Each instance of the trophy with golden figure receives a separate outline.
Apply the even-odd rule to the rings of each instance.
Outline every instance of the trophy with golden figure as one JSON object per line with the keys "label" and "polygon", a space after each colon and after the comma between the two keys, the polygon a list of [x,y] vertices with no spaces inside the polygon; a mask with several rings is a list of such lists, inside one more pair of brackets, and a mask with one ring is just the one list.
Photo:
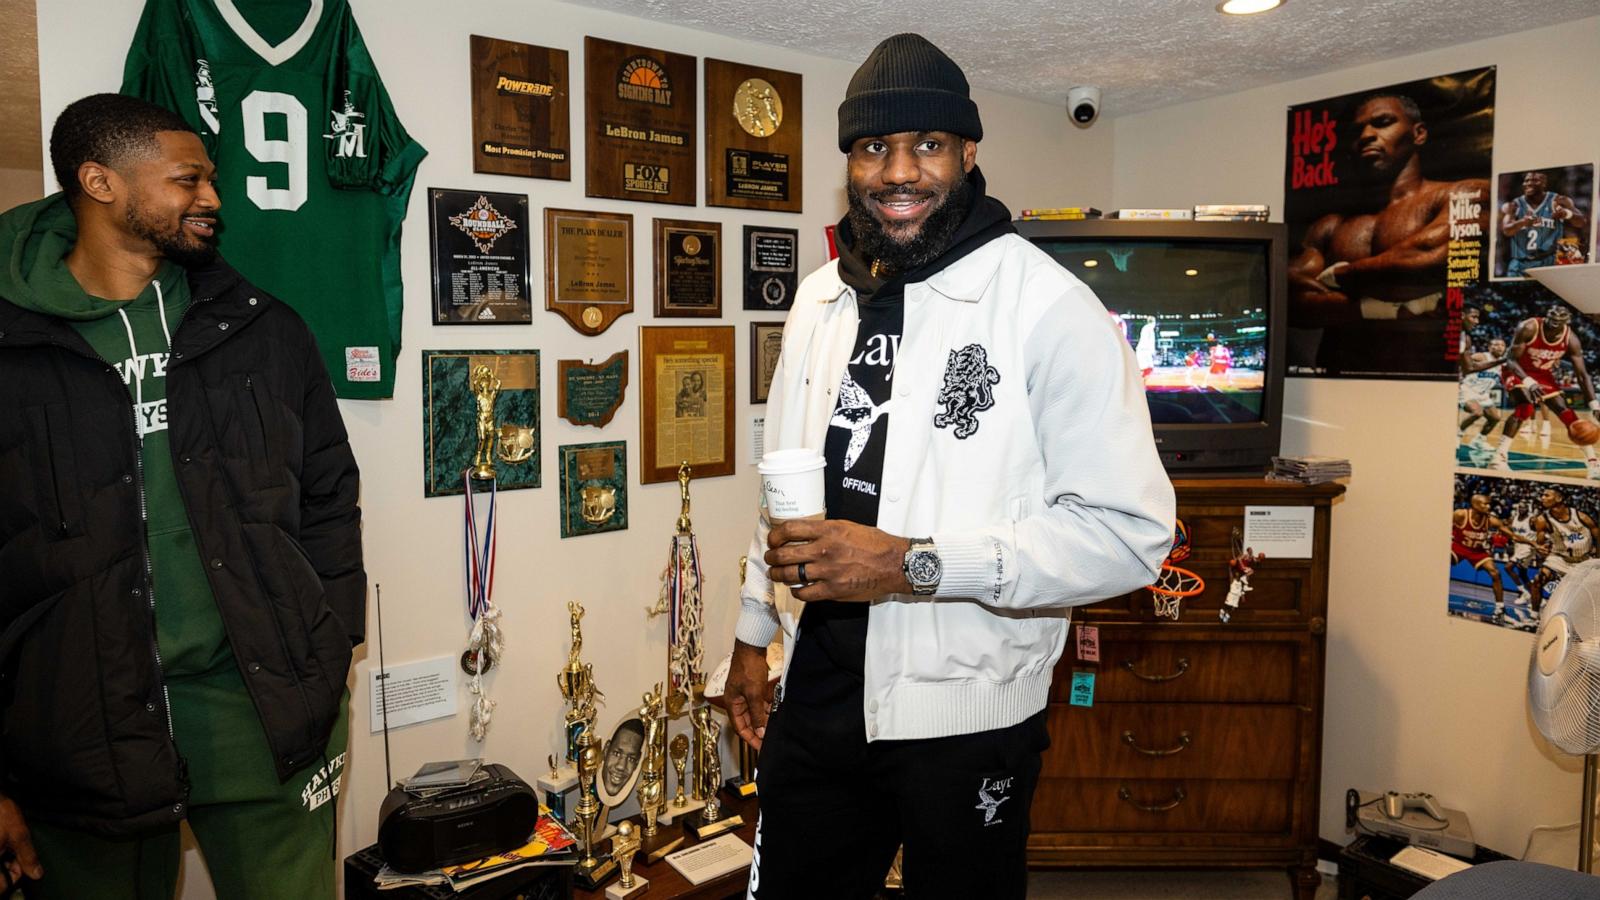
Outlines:
{"label": "trophy with golden figure", "polygon": [[698,840],[705,840],[744,825],[741,815],[723,816],[718,793],[721,771],[719,746],[720,724],[710,717],[709,707],[703,707],[696,716],[701,741],[697,756],[700,769],[695,775],[704,795],[704,807],[699,815],[685,818],[686,831]]}
{"label": "trophy with golden figure", "polygon": [[704,686],[703,613],[701,573],[698,545],[692,530],[689,487],[693,472],[686,461],[679,466],[680,510],[670,548],[669,561],[662,574],[661,587],[657,603],[647,611],[651,617],[665,615],[668,619],[667,711],[670,717],[677,718],[703,699]]}
{"label": "trophy with golden figure", "polygon": [[620,879],[606,888],[605,893],[606,900],[629,900],[647,892],[649,881],[641,876],[635,876],[632,871],[634,856],[641,847],[641,838],[632,821],[624,820],[618,825],[616,834],[611,838],[612,852],[612,859],[620,869],[621,875]]}
{"label": "trophy with golden figure", "polygon": [[591,663],[582,663],[580,656],[583,643],[580,622],[585,613],[583,606],[574,600],[567,603],[570,621],[571,646],[567,663],[557,677],[558,688],[569,707],[565,717],[567,740],[566,759],[576,761],[578,731],[594,725],[596,701],[605,697],[595,685]]}
{"label": "trophy with golden figure", "polygon": [[469,385],[476,402],[476,442],[473,463],[469,471],[472,479],[488,481],[495,479],[494,452],[497,434],[494,409],[501,386],[501,382],[488,365],[478,365],[472,371],[469,381]]}
{"label": "trophy with golden figure", "polygon": [[602,860],[596,857],[594,851],[604,829],[604,807],[596,797],[595,784],[601,761],[601,752],[591,727],[586,725],[580,731],[577,741],[577,764],[579,779],[579,799],[573,811],[583,855],[574,868],[573,881],[589,891],[595,890],[615,873],[617,865],[615,860],[609,858]]}
{"label": "trophy with golden figure", "polygon": [[637,790],[637,797],[641,813],[641,847],[648,863],[655,863],[682,844],[683,836],[675,832],[661,831],[658,827],[658,818],[667,801],[665,773],[666,759],[666,721],[662,691],[663,685],[658,681],[652,691],[645,693],[638,714],[646,729],[643,760]]}

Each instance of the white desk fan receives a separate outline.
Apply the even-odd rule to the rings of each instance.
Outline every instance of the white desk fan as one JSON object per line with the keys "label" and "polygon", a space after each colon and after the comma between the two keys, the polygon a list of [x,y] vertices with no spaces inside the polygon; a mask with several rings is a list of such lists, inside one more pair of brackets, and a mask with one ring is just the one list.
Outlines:
{"label": "white desk fan", "polygon": [[1543,735],[1565,753],[1584,756],[1583,803],[1580,825],[1579,870],[1592,875],[1597,777],[1600,767],[1600,559],[1581,562],[1562,580],[1542,610],[1542,621],[1532,653],[1529,671],[1528,696],[1536,726]]}

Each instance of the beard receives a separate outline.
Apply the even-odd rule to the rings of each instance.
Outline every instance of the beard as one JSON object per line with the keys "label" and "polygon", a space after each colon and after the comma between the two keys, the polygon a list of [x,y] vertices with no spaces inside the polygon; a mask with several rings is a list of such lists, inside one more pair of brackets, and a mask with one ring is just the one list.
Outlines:
{"label": "beard", "polygon": [[880,262],[895,274],[912,271],[936,259],[947,250],[953,237],[971,208],[973,189],[967,172],[958,169],[957,179],[912,233],[902,236],[894,232],[908,230],[906,225],[888,226],[876,216],[868,205],[868,199],[884,201],[896,197],[916,197],[926,193],[907,186],[875,192],[861,192],[847,182],[848,210],[846,216],[855,238],[855,250],[864,260]]}
{"label": "beard", "polygon": [[205,216],[214,222],[214,233],[208,237],[191,234],[185,229],[181,217],[174,227],[168,224],[163,218],[146,207],[138,195],[133,195],[125,213],[126,222],[133,234],[151,243],[164,257],[185,268],[201,268],[213,262],[217,254],[217,232],[222,224],[214,212]]}

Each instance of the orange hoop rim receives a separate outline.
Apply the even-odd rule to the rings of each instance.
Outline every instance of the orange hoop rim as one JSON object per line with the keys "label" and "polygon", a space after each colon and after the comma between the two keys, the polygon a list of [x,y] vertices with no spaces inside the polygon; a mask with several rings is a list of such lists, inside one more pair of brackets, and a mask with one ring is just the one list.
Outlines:
{"label": "orange hoop rim", "polygon": [[1156,584],[1149,585],[1145,588],[1153,594],[1171,597],[1187,597],[1197,595],[1203,592],[1205,588],[1205,582],[1200,576],[1190,570],[1167,563],[1163,563],[1161,567],[1163,573],[1168,572],[1174,573],[1179,577],[1178,584],[1193,582],[1194,588],[1171,588],[1161,587]]}

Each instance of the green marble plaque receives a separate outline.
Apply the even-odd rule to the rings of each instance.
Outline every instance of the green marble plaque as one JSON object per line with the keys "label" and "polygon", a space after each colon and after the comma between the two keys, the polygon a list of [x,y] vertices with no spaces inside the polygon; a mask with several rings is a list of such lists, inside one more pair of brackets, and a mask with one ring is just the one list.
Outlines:
{"label": "green marble plaque", "polygon": [[540,487],[541,460],[539,350],[423,350],[422,357],[423,395],[425,422],[424,496],[429,497],[463,494],[463,473],[472,463],[477,444],[477,401],[468,384],[471,371],[481,364],[489,367],[500,383],[494,406],[496,432],[493,458],[498,491]]}
{"label": "green marble plaque", "polygon": [[628,351],[622,350],[596,365],[589,365],[577,360],[558,360],[558,415],[575,425],[587,425],[602,427],[608,423],[622,403],[629,377]]}
{"label": "green marble plaque", "polygon": [[559,446],[561,473],[561,517],[560,534],[562,538],[626,529],[628,525],[627,497],[626,444],[621,441]]}

